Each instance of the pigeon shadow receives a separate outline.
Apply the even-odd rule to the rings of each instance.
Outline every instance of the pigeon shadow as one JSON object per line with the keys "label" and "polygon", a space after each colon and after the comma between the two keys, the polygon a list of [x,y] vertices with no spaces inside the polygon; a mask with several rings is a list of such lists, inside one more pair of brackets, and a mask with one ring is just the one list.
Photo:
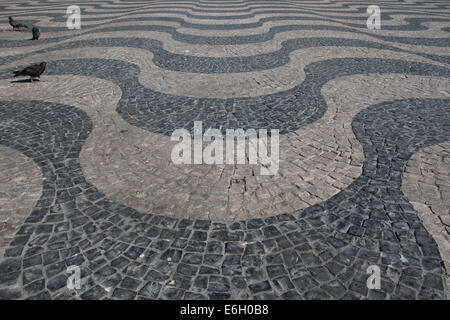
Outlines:
{"label": "pigeon shadow", "polygon": [[[12,83],[31,83],[31,79],[24,79],[20,80],[16,80],[9,82]],[[33,82],[41,82],[41,80],[37,79],[33,79]]]}

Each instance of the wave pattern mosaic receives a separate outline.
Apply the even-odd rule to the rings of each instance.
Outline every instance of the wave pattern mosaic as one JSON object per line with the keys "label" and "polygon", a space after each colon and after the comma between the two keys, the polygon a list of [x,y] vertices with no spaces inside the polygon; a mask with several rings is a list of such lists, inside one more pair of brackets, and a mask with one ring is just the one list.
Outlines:
{"label": "wave pattern mosaic", "polygon": [[[450,55],[450,3],[446,1],[251,1],[62,1],[43,0],[37,1],[0,1],[0,299],[447,299],[450,263]],[[201,121],[204,129],[279,129],[279,171],[273,175],[259,175],[259,168],[249,164],[176,164],[171,160],[172,132],[182,128],[192,131],[195,121]],[[12,78],[14,72],[42,61],[48,62],[41,81]],[[381,29],[369,29],[367,7],[376,3],[381,9]],[[80,28],[68,28],[66,8],[71,5],[80,6]],[[380,267],[381,288],[368,288],[369,266]],[[68,289],[69,267],[79,267],[81,286]],[[28,27],[13,27],[8,21],[9,16]]]}

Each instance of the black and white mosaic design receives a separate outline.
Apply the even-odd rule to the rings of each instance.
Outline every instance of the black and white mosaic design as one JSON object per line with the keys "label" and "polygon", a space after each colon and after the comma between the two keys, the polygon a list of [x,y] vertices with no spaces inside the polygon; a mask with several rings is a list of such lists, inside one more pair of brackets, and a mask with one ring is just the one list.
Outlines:
{"label": "black and white mosaic design", "polygon": [[[364,152],[362,174],[333,197],[310,207],[274,216],[227,223],[207,220],[179,219],[150,212],[141,212],[110,199],[85,178],[79,157],[81,151],[93,128],[93,123],[85,112],[74,107],[40,100],[8,101],[0,98],[0,144],[13,149],[32,159],[41,171],[43,180],[41,197],[16,233],[0,262],[0,299],[388,299],[447,299],[446,270],[438,245],[423,225],[410,201],[402,192],[402,175],[411,156],[423,149],[450,140],[450,99],[403,99],[375,104],[370,103],[352,119],[352,129]],[[374,58],[327,58],[304,67],[306,78],[301,84],[290,89],[260,96],[222,99],[194,98],[157,92],[139,82],[140,66],[121,60],[75,58],[50,61],[46,75],[71,75],[97,77],[119,86],[122,94],[115,111],[128,123],[149,132],[169,136],[177,128],[192,128],[194,121],[202,120],[205,128],[280,128],[280,134],[291,133],[320,119],[328,108],[321,92],[324,85],[334,79],[356,75],[398,74],[450,78],[449,56],[397,48],[396,44],[412,44],[427,47],[449,47],[449,37],[425,38],[415,36],[413,31],[428,30],[428,23],[450,23],[450,18],[433,14],[450,11],[447,2],[417,3],[424,13],[418,13],[416,6],[395,1],[385,7],[382,20],[388,22],[401,15],[403,24],[386,26],[386,30],[411,32],[411,36],[391,36],[374,34],[365,29],[365,2],[326,1],[318,3],[296,1],[282,2],[272,5],[269,1],[211,2],[202,1],[172,2],[155,2],[155,8],[136,2],[105,1],[85,6],[83,21],[98,22],[85,27],[93,39],[57,44],[71,38],[70,34],[47,39],[37,44],[0,38],[0,48],[42,45],[55,45],[28,53],[3,56],[0,61],[5,64],[55,50],[89,47],[131,47],[148,51],[154,55],[152,63],[162,69],[205,74],[258,72],[289,64],[289,52],[303,48],[348,46],[392,51],[392,59]],[[135,38],[95,38],[95,34],[114,31],[155,30],[168,33],[179,42],[214,45],[258,43],[271,40],[276,33],[300,30],[327,30],[331,33],[323,37],[287,39],[280,50],[270,53],[235,57],[185,56],[164,50],[161,41]],[[205,30],[250,30],[270,21],[283,21],[285,25],[271,28],[267,33],[235,37],[203,36],[178,33],[175,27],[164,26],[164,21],[180,23],[181,27]],[[31,2],[0,6],[6,11],[23,11],[17,17],[37,21],[40,16],[56,18],[51,22],[63,22],[58,13],[35,10]],[[67,290],[67,267],[73,265],[81,267],[82,289]],[[381,290],[369,290],[366,285],[369,265],[379,265],[382,275]],[[333,38],[334,30],[372,35],[374,41]],[[413,53],[429,62],[414,62],[394,58],[396,52]],[[233,20],[234,24],[197,24],[188,20]],[[116,18],[113,22],[130,23],[129,27],[110,27],[102,20]],[[289,26],[290,21],[317,21],[317,25]],[[266,14],[275,14],[255,22],[239,24],[240,19],[258,18]],[[162,25],[132,26],[137,21],[160,21]],[[67,30],[49,25],[41,29],[42,33]],[[8,66],[2,70],[1,80],[7,79],[14,67]],[[140,13],[158,13],[159,17],[131,17]],[[342,27],[320,25],[335,20],[342,21]],[[129,11],[130,17],[122,18],[118,15]],[[88,30],[103,24],[102,29]],[[185,18],[173,18],[172,13]],[[90,16],[103,14],[105,18]]]}

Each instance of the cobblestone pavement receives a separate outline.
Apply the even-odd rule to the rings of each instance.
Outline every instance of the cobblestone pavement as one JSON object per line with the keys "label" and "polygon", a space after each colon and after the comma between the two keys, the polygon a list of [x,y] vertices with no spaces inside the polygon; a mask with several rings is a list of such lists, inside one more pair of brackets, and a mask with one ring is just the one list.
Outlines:
{"label": "cobblestone pavement", "polygon": [[[366,28],[368,1],[81,1],[81,30],[67,30],[65,11],[72,1],[0,1],[0,278],[0,299],[445,299],[449,297],[450,241],[450,55],[450,4],[446,1],[377,1],[381,9],[381,31]],[[194,121],[203,121],[203,128],[280,129],[280,169],[275,176],[262,176],[254,165],[175,165],[171,160],[171,132],[180,128],[193,129]],[[12,71],[40,61],[48,61],[44,82],[11,79]],[[31,31],[10,32],[7,17],[41,28],[41,41],[30,41]],[[80,266],[82,282],[81,289],[67,289],[68,266]],[[367,289],[368,266],[377,265],[381,271],[381,289]]]}

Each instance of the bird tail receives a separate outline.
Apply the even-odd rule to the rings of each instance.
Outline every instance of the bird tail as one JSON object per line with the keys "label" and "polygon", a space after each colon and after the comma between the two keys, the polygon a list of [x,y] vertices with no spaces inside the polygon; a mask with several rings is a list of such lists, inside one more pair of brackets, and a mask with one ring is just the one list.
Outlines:
{"label": "bird tail", "polygon": [[19,77],[17,76],[25,75],[21,72],[23,71],[14,71],[13,74],[14,72],[14,77]]}

